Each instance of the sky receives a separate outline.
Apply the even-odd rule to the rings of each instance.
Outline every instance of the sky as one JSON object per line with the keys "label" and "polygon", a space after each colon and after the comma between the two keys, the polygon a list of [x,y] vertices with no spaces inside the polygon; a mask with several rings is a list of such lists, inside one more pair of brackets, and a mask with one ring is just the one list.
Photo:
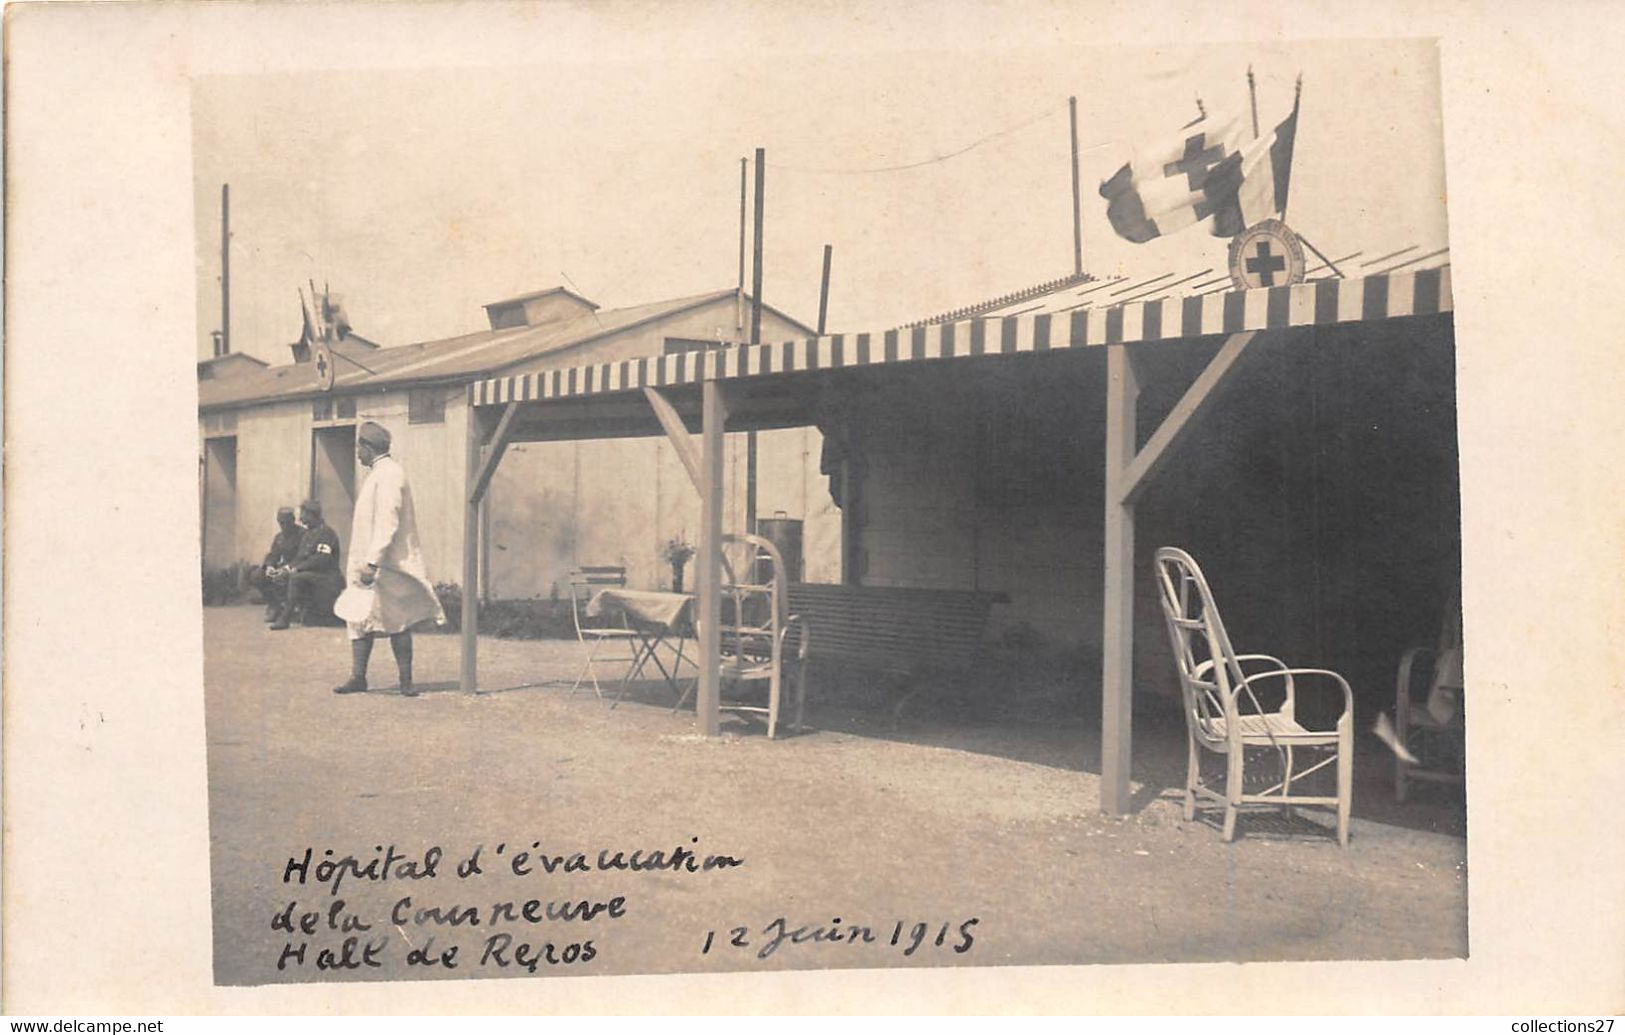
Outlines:
{"label": "sky", "polygon": [[1378,255],[1414,244],[1427,251],[1447,244],[1438,58],[1433,42],[1343,40],[1145,49],[1062,46],[825,51],[777,61],[765,42],[758,59],[721,61],[700,47],[643,45],[617,59],[561,46],[493,67],[363,69],[196,78],[192,109],[199,358],[211,355],[210,332],[220,326],[220,184],[231,183],[232,348],[282,364],[299,332],[298,288],[312,280],[342,295],[357,333],[391,346],[486,328],[482,304],[562,284],[609,309],[734,287],[738,275],[740,159],[766,149],[764,300],[809,324],[816,322],[823,246],[833,246],[829,331],[880,330],[1072,273],[1073,243],[1067,97],[1077,96],[1085,270],[1100,276],[1224,271],[1227,242],[1195,229],[1137,245],[1113,235],[1097,187],[1133,154],[1194,118],[1199,96],[1212,116],[1247,109],[1246,69],[1257,73],[1259,120],[1266,129],[1290,112],[1294,77],[1304,82],[1287,222],[1328,255]]}

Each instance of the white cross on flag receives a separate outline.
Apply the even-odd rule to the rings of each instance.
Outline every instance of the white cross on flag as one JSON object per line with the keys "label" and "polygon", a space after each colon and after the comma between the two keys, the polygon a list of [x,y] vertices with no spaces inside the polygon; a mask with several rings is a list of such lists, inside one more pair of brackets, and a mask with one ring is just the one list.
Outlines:
{"label": "white cross on flag", "polygon": [[1108,200],[1108,218],[1118,235],[1139,244],[1196,224],[1204,224],[1215,237],[1232,237],[1259,221],[1285,211],[1298,110],[1296,99],[1292,113],[1271,131],[1255,140],[1247,141],[1243,118],[1206,119],[1139,153],[1100,186],[1100,194]]}

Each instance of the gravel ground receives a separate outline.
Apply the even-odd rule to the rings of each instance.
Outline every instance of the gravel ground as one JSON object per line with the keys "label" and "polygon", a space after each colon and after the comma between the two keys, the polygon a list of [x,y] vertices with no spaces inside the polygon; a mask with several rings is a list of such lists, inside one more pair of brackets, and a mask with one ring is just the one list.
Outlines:
{"label": "gravel ground", "polygon": [[[1415,805],[1393,806],[1380,755],[1357,758],[1356,821],[1346,850],[1309,818],[1244,817],[1238,842],[1224,845],[1211,822],[1184,823],[1176,795],[1183,764],[1183,731],[1153,717],[1136,723],[1134,814],[1117,820],[1098,813],[1099,724],[1085,715],[1019,723],[922,709],[894,726],[885,710],[814,696],[806,734],[769,742],[759,726],[726,720],[723,737],[698,737],[692,713],[673,714],[662,684],[641,683],[618,709],[567,686],[577,657],[574,643],[481,640],[481,694],[456,692],[457,637],[417,636],[418,699],[399,697],[387,644],[373,653],[373,693],[338,698],[329,691],[348,671],[342,629],[266,630],[257,607],[208,608],[205,618],[215,969],[217,983],[651,973],[741,969],[1461,957],[1467,953],[1465,816],[1455,794],[1424,789]],[[603,870],[547,874],[517,853],[598,856],[679,849],[742,861],[700,872]],[[413,879],[396,866],[386,879],[317,883],[318,863],[352,854],[362,866],[389,847],[421,864],[431,846],[444,850],[433,877]],[[312,848],[309,883],[283,882],[288,862]],[[546,919],[546,909],[586,900],[596,916]],[[294,928],[311,911],[313,934],[273,929],[290,902]],[[481,844],[481,872],[459,878],[454,868]],[[306,945],[305,958],[279,960],[288,945]],[[436,906],[461,924],[416,915]],[[343,916],[369,925],[346,933]],[[493,907],[513,902],[511,920]]]}

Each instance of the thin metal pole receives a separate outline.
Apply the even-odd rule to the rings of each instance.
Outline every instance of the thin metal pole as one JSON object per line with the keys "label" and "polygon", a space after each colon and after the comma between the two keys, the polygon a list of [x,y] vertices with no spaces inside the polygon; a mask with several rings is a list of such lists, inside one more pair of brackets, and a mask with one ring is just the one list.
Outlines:
{"label": "thin metal pole", "polygon": [[1069,97],[1070,132],[1071,150],[1071,174],[1074,228],[1074,274],[1082,274],[1081,206],[1079,180],[1079,161],[1077,127],[1077,113],[1076,96]]}
{"label": "thin metal pole", "polygon": [[[1290,118],[1293,125],[1293,138],[1295,139],[1297,120],[1301,98],[1302,86],[1302,76],[1300,71],[1295,84],[1293,106]],[[1283,222],[1285,219],[1288,197],[1283,194],[1281,198],[1281,210],[1279,217]],[[1323,256],[1319,256],[1331,267],[1332,263]],[[1340,278],[1342,274],[1333,266],[1333,270]],[[1271,148],[1279,146],[1278,138]],[[1310,245],[1311,249],[1316,251],[1317,255],[1321,254]]]}
{"label": "thin metal pole", "polygon": [[1259,135],[1255,78],[1250,64],[1247,71],[1247,79],[1250,97],[1253,138],[1257,139]]}
{"label": "thin metal pole", "polygon": [[738,270],[736,304],[736,332],[743,331],[743,299],[745,280],[747,179],[747,167],[748,159],[741,157],[740,162],[740,191],[738,233]]}
{"label": "thin metal pole", "polygon": [[230,291],[229,248],[230,238],[229,215],[229,184],[222,183],[222,196],[221,234],[221,261],[222,265],[221,282],[221,335],[215,355],[223,355],[229,353],[231,348],[230,327]]}
{"label": "thin metal pole", "polygon": [[754,242],[753,253],[751,343],[760,344],[760,328],[763,270],[764,201],[765,179],[765,149],[757,148],[755,152]]}
{"label": "thin metal pole", "polygon": [[[756,148],[755,156],[754,233],[752,291],[751,344],[760,344],[763,268],[764,202],[765,176],[765,148]],[[758,462],[758,443],[756,431],[749,431],[747,435],[745,525],[747,533],[755,534],[757,530]]]}
{"label": "thin metal pole", "polygon": [[1315,245],[1300,233],[1296,236],[1329,268],[1337,277],[1346,279],[1344,275],[1327,256],[1322,253]]}
{"label": "thin metal pole", "polygon": [[827,307],[831,270],[832,245],[826,244],[824,248],[817,327],[817,334],[821,336],[825,335]]}

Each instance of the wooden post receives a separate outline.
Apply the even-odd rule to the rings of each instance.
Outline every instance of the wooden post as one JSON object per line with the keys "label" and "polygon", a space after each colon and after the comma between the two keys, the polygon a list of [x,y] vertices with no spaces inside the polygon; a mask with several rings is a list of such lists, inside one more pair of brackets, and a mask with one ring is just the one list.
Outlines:
{"label": "wooden post", "polygon": [[482,446],[481,419],[473,401],[473,386],[467,392],[466,410],[465,477],[463,496],[465,506],[463,541],[460,686],[463,693],[473,693],[477,685],[477,642],[479,595],[479,546],[480,504],[473,492],[479,481],[482,464],[481,450]]}
{"label": "wooden post", "polygon": [[492,513],[490,487],[479,499],[480,526],[480,542],[479,577],[482,605],[491,601],[493,593],[493,580],[491,574]]}
{"label": "wooden post", "polygon": [[715,737],[719,730],[721,619],[721,551],[723,496],[725,403],[720,385],[713,379],[703,381],[702,393],[701,504],[701,532],[698,557],[698,620],[701,635],[697,714],[702,734]]}
{"label": "wooden post", "polygon": [[1130,793],[1132,718],[1132,663],[1134,596],[1134,544],[1133,503],[1125,498],[1125,477],[1136,453],[1137,380],[1125,346],[1108,346],[1108,368],[1105,478],[1104,617],[1103,621],[1101,809],[1111,816],[1128,812]]}
{"label": "wooden post", "polygon": [[817,328],[817,334],[821,337],[825,334],[826,326],[827,305],[829,290],[832,254],[832,244],[824,245]]}

